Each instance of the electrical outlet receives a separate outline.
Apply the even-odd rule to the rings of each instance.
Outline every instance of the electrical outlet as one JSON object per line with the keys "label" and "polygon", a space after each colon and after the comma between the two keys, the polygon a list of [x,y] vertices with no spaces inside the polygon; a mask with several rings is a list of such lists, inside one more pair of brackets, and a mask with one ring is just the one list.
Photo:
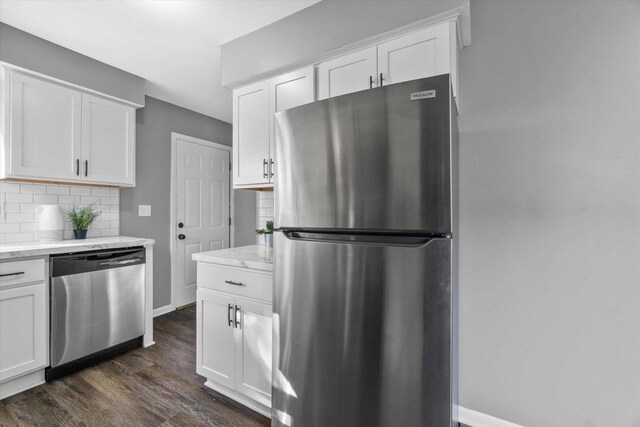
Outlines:
{"label": "electrical outlet", "polygon": [[139,205],[139,216],[142,217],[150,217],[151,215],[151,205]]}

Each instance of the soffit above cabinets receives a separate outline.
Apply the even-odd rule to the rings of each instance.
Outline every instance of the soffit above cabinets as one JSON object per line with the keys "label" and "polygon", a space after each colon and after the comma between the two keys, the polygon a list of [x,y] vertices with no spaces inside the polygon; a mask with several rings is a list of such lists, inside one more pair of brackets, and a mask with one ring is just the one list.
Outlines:
{"label": "soffit above cabinets", "polygon": [[[420,28],[431,26],[442,22],[455,20],[457,24],[458,49],[471,45],[470,10],[470,1],[447,0],[439,2],[405,2],[411,4],[419,3],[425,6],[416,10],[417,15],[403,16],[403,22],[393,26],[384,26],[385,18],[384,13],[389,11],[390,3],[394,9],[398,2],[380,1],[372,2],[367,11],[370,17],[375,16],[380,23],[367,22],[366,18],[359,17],[360,13],[351,9],[349,5],[363,2],[322,2],[262,29],[246,35],[223,45],[222,80],[224,87],[235,89],[251,83],[271,78],[311,64],[316,64],[396,38],[401,37]],[[338,13],[342,8],[345,15],[354,14],[354,19],[364,20],[360,25],[349,23],[354,28],[334,28],[337,24],[329,19],[330,23],[326,23],[321,19],[315,24],[316,14],[322,18],[322,13]],[[307,21],[314,22],[312,29],[299,23]],[[384,28],[376,32],[372,32],[372,28]],[[393,22],[399,21],[399,17],[395,15]],[[344,17],[336,18],[345,21]]]}

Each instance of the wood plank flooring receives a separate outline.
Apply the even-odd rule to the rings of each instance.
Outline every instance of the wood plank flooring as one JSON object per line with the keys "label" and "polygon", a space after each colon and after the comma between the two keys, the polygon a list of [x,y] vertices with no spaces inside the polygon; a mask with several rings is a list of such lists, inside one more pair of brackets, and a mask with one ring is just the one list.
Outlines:
{"label": "wood plank flooring", "polygon": [[195,374],[195,305],[154,319],[154,339],[156,344],[148,348],[138,348],[111,360],[0,401],[0,426],[208,426],[270,426],[270,420],[246,408],[237,406],[226,398],[204,387],[205,378]]}

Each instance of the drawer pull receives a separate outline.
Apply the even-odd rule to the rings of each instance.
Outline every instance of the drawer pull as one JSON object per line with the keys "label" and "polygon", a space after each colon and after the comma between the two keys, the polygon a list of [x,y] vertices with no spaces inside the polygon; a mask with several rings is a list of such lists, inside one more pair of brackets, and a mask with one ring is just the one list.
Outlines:
{"label": "drawer pull", "polygon": [[0,274],[0,277],[7,277],[23,275],[26,273],[24,272],[18,272],[14,273],[10,273]]}
{"label": "drawer pull", "polygon": [[237,282],[229,280],[225,280],[225,283],[232,285],[239,286],[246,286],[243,283],[239,282]]}

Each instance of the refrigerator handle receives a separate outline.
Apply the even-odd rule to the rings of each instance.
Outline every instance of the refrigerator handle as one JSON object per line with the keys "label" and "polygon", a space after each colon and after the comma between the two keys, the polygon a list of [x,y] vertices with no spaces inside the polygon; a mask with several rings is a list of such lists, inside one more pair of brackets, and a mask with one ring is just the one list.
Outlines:
{"label": "refrigerator handle", "polygon": [[284,236],[290,240],[312,241],[332,243],[355,244],[359,244],[385,246],[406,246],[417,247],[425,245],[435,239],[452,239],[451,233],[435,233],[415,234],[368,232],[350,232],[326,231],[304,230],[293,230],[281,229]]}

